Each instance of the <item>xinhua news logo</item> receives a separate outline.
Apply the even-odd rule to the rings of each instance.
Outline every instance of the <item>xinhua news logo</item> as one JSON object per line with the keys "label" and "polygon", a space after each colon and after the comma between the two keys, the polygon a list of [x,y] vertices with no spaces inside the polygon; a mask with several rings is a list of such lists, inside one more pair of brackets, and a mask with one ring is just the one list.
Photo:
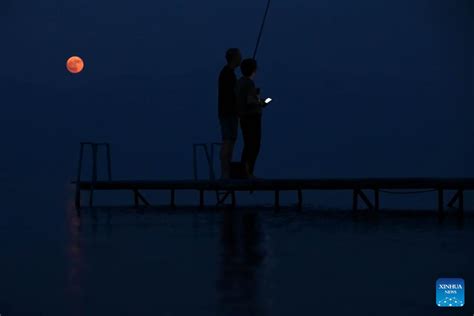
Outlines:
{"label": "xinhua news logo", "polygon": [[464,280],[459,278],[439,278],[436,283],[436,302],[437,306],[442,307],[460,307],[464,306],[465,300],[465,291]]}

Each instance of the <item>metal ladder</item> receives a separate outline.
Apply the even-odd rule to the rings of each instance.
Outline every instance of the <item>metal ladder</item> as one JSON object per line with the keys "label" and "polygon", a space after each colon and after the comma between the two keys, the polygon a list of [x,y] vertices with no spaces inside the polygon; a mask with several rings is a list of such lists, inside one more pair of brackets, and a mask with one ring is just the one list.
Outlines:
{"label": "metal ladder", "polygon": [[80,144],[80,152],[77,171],[75,201],[76,208],[80,208],[81,202],[81,194],[80,185],[82,173],[82,167],[84,154],[84,150],[86,146],[90,146],[91,150],[92,165],[91,186],[89,197],[89,206],[93,206],[93,201],[94,185],[98,178],[98,164],[97,159],[98,155],[99,147],[104,147],[106,151],[106,159],[107,165],[108,181],[112,181],[111,153],[109,143],[82,142]]}

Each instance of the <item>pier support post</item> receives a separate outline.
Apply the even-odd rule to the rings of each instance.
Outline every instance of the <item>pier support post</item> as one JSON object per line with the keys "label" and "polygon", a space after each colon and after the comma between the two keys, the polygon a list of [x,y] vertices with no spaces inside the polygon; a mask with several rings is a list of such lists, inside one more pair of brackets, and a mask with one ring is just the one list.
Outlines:
{"label": "pier support post", "polygon": [[170,204],[171,208],[174,208],[172,209],[176,208],[175,199],[175,191],[173,188],[170,193]]}
{"label": "pier support post", "polygon": [[232,191],[231,194],[231,203],[232,203],[231,205],[233,209],[236,207],[236,195],[235,191]]}
{"label": "pier support post", "polygon": [[379,211],[380,209],[380,193],[379,189],[374,189],[374,209],[375,211]]}
{"label": "pier support post", "polygon": [[279,190],[275,190],[275,209],[278,210],[280,209],[280,192]]}
{"label": "pier support post", "polygon": [[200,202],[199,206],[202,210],[204,207],[204,190],[201,189],[199,192],[200,192]]}
{"label": "pier support post", "polygon": [[465,213],[464,212],[464,194],[463,190],[461,190],[459,191],[458,204],[458,212],[461,214]]}
{"label": "pier support post", "polygon": [[81,208],[81,191],[79,187],[79,183],[76,183],[76,187],[75,200],[75,206],[77,209]]}
{"label": "pier support post", "polygon": [[135,207],[138,207],[139,205],[139,201],[138,194],[137,190],[133,190],[134,196],[134,203]]}
{"label": "pier support post", "polygon": [[444,211],[444,193],[443,189],[438,189],[438,211],[439,215],[443,215]]}
{"label": "pier support post", "polygon": [[358,209],[358,195],[359,189],[354,189],[353,192],[353,198],[352,209],[353,211],[357,211]]}
{"label": "pier support post", "polygon": [[89,192],[89,206],[92,207],[93,205],[93,199],[94,189],[92,184]]}
{"label": "pier support post", "polygon": [[297,204],[298,210],[300,210],[301,211],[303,207],[303,194],[301,189],[298,189],[298,206]]}

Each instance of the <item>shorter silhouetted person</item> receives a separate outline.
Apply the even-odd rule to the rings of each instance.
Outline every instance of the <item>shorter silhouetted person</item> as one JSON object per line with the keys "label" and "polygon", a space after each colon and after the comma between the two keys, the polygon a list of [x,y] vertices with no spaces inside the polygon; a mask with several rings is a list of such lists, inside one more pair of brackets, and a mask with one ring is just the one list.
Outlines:
{"label": "shorter silhouetted person", "polygon": [[241,161],[245,166],[247,170],[247,174],[249,178],[254,178],[254,170],[261,144],[262,122],[262,108],[266,105],[260,98],[260,91],[257,89],[253,80],[257,71],[257,62],[253,59],[245,59],[241,64],[241,71],[243,76],[238,80],[236,88],[237,98],[237,105],[244,144]]}
{"label": "shorter silhouetted person", "polygon": [[222,144],[220,156],[221,162],[221,177],[227,180],[230,176],[230,163],[232,159],[234,146],[237,139],[239,122],[237,109],[235,88],[237,80],[235,73],[235,69],[239,67],[242,57],[239,49],[235,48],[227,49],[226,56],[227,63],[220,72],[218,84],[218,114],[222,137]]}

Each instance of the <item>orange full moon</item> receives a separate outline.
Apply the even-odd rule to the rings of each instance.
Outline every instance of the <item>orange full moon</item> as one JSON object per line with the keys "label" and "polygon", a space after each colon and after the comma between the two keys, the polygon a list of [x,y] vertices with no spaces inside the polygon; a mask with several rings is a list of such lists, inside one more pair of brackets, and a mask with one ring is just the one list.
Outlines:
{"label": "orange full moon", "polygon": [[84,68],[84,63],[82,59],[80,57],[76,56],[71,56],[67,61],[66,66],[69,72],[75,74],[80,73]]}

